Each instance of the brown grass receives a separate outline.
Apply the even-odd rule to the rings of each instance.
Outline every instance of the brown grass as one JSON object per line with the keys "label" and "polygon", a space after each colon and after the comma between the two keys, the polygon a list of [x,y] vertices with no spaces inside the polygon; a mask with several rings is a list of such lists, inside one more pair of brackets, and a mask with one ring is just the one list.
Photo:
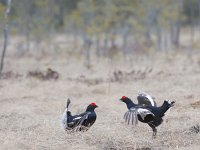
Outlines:
{"label": "brown grass", "polygon": [[[34,58],[25,58],[15,59],[7,58],[5,65],[5,72],[12,71],[21,76],[0,79],[0,103],[1,107],[0,112],[0,149],[16,149],[25,150],[29,149],[46,150],[60,150],[64,149],[73,150],[126,150],[183,149],[189,149],[198,150],[200,146],[200,134],[190,133],[190,128],[200,122],[200,114],[199,107],[195,107],[200,98],[200,71],[197,57],[193,56],[192,61],[188,60],[186,55],[175,55],[170,61],[164,57],[141,58],[139,57],[132,59],[132,62],[119,59],[111,63],[105,59],[98,61],[93,60],[92,68],[89,70],[84,66],[82,60],[78,60],[71,58],[67,59],[63,57],[48,57],[38,60]],[[132,127],[125,124],[123,119],[123,115],[127,109],[125,105],[118,100],[123,95],[127,95],[135,100],[138,91],[145,91],[155,96],[158,105],[162,104],[164,99],[171,99],[176,101],[175,106],[167,112],[163,123],[158,128],[158,134],[156,139],[152,139],[152,130],[145,124],[139,123],[137,127]],[[99,107],[96,111],[98,116],[96,123],[92,126],[88,132],[71,134],[64,132],[60,124],[60,118],[68,97],[70,97],[72,101],[70,109],[73,113],[82,112],[90,102],[96,101]],[[48,68],[54,68],[60,75],[57,80],[39,80],[35,78],[30,78],[25,75],[31,70],[45,70]]]}

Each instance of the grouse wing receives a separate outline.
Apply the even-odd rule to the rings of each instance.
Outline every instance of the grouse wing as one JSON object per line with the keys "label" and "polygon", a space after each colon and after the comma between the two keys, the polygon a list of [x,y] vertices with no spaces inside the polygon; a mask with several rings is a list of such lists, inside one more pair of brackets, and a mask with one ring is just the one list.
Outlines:
{"label": "grouse wing", "polygon": [[156,106],[156,102],[153,100],[156,99],[147,93],[143,92],[139,92],[137,98],[139,106],[140,105],[150,106],[154,106],[155,107]]}
{"label": "grouse wing", "polygon": [[148,115],[153,116],[150,118],[154,117],[154,114],[150,111],[148,109],[142,108],[132,107],[134,108],[130,108],[124,115],[125,123],[126,121],[129,125],[130,123],[135,126],[136,126],[138,122],[138,117],[142,118],[141,119],[140,121],[145,122],[145,117]]}

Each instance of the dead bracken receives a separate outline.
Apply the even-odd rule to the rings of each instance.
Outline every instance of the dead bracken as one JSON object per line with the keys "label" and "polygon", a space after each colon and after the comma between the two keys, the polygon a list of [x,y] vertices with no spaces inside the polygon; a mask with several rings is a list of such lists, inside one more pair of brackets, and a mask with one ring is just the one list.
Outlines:
{"label": "dead bracken", "polygon": [[200,101],[195,101],[197,102],[191,103],[191,106],[194,108],[200,108]]}
{"label": "dead bracken", "polygon": [[57,80],[59,77],[59,73],[56,71],[50,68],[49,68],[44,72],[38,70],[34,71],[29,71],[27,75],[27,77],[31,77],[36,78],[42,80]]}
{"label": "dead bracken", "polygon": [[1,73],[0,78],[1,79],[14,79],[22,77],[22,75],[18,73],[14,73],[13,71],[9,71]]}
{"label": "dead bracken", "polygon": [[198,124],[195,125],[191,127],[189,128],[191,129],[189,129],[191,133],[194,133],[199,134],[200,132],[200,125]]}
{"label": "dead bracken", "polygon": [[143,70],[132,70],[128,72],[120,70],[115,71],[114,70],[113,75],[110,80],[110,81],[114,82],[118,82],[134,80],[140,80],[144,79],[152,72],[152,68],[146,68]]}

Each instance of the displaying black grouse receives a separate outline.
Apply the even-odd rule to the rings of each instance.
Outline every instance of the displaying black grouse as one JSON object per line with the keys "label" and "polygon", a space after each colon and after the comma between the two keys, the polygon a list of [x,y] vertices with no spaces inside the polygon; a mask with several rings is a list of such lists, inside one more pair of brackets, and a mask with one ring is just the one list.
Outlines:
{"label": "displaying black grouse", "polygon": [[85,131],[89,129],[94,123],[96,120],[96,114],[94,110],[97,107],[96,103],[93,103],[89,104],[85,112],[81,113],[82,114],[74,115],[74,117],[68,109],[70,103],[70,99],[68,99],[66,109],[64,111],[62,118],[62,124],[63,128],[67,131],[67,130],[78,131]]}
{"label": "displaying black grouse", "polygon": [[163,117],[165,113],[169,108],[173,106],[175,102],[174,101],[166,100],[164,102],[160,107],[148,105],[140,105],[133,103],[133,101],[129,98],[125,96],[122,96],[122,97],[120,100],[125,103],[126,103],[128,110],[124,115],[124,118],[125,120],[128,124],[132,123],[132,125],[137,125],[138,121],[138,120],[144,123],[146,123],[152,128],[153,132],[153,137],[155,137],[157,132],[157,131],[156,127],[160,125],[163,121],[162,117]]}

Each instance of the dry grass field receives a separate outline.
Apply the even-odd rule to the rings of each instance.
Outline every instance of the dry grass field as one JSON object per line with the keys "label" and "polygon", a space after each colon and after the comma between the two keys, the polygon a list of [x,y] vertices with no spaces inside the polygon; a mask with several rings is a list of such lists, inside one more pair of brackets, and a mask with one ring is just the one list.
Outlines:
{"label": "dry grass field", "polygon": [[[106,59],[96,60],[92,60],[92,65],[89,70],[85,67],[83,59],[67,58],[63,56],[27,57],[15,58],[10,56],[6,57],[4,75],[0,81],[0,150],[27,150],[31,149],[36,150],[133,150],[162,150],[168,149],[173,150],[177,149],[186,150],[200,150],[200,132],[194,133],[191,127],[200,125],[200,54],[197,53],[189,57],[183,54],[177,54],[165,56],[160,55],[149,57],[135,57],[130,60],[117,59],[113,62]],[[167,112],[163,122],[158,128],[157,139],[152,139],[152,129],[146,124],[139,123],[136,127],[126,125],[123,119],[123,115],[127,110],[126,105],[118,100],[123,95],[130,97],[136,102],[136,98],[138,91],[145,91],[155,97],[158,105],[161,105],[165,99],[171,99],[176,101],[175,106]],[[97,119],[94,125],[86,132],[82,133],[68,134],[61,128],[60,119],[68,97],[70,97],[72,101],[70,108],[73,114],[84,111],[87,105],[91,102],[95,101],[99,107],[96,109]],[[32,77],[27,74],[31,71],[42,71],[44,74],[48,67],[60,73],[57,80],[45,79],[38,77]]]}

